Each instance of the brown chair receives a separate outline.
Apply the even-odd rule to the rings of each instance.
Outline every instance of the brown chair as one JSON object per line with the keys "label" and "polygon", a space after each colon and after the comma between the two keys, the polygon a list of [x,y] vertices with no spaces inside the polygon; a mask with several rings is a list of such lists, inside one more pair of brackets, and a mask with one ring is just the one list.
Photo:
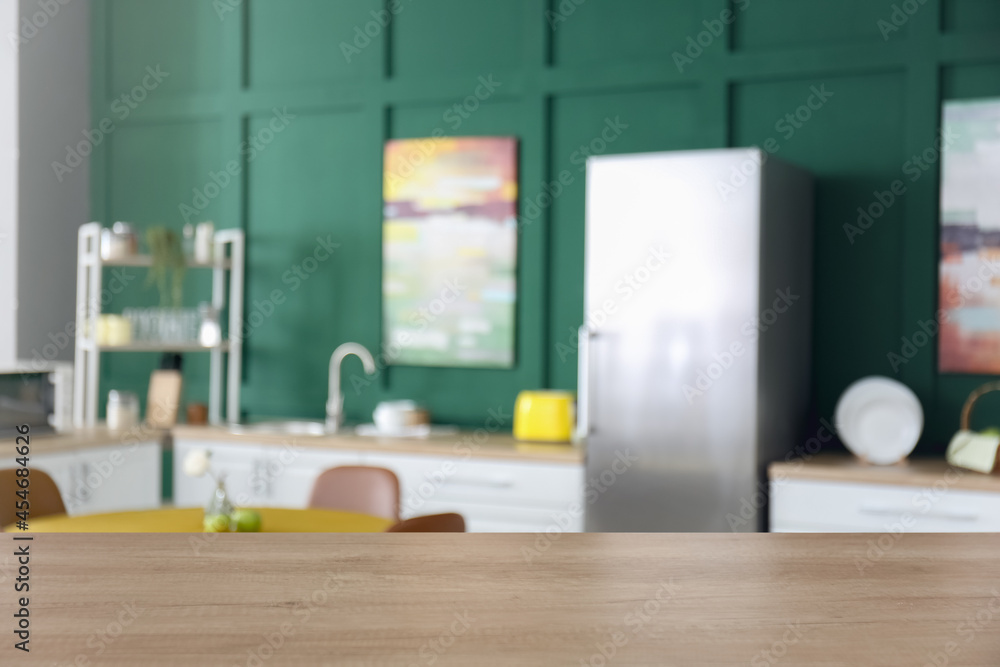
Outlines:
{"label": "brown chair", "polygon": [[[28,511],[29,525],[31,519],[54,514],[65,514],[66,510],[57,485],[49,475],[37,469],[31,469],[29,476],[29,482],[27,498],[29,505]],[[1,469],[0,474],[0,528],[18,521],[16,503],[25,500],[16,494],[22,488],[18,487],[16,469]]]}
{"label": "brown chair", "polygon": [[395,520],[399,520],[400,490],[398,478],[392,471],[383,468],[363,466],[343,466],[326,470],[316,479],[308,507],[331,509],[361,513]]}
{"label": "brown chair", "polygon": [[436,515],[420,516],[401,521],[388,528],[386,532],[465,532],[466,528],[464,518],[458,513],[445,513]]}

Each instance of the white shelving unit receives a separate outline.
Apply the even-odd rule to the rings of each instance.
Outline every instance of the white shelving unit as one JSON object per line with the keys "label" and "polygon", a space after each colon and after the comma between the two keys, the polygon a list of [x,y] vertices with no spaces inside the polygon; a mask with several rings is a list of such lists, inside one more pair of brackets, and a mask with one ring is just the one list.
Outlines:
{"label": "white shelving unit", "polygon": [[[245,240],[243,230],[233,229],[216,231],[214,238],[214,262],[209,264],[190,262],[187,268],[211,270],[213,274],[212,305],[220,312],[229,304],[229,322],[228,337],[217,346],[207,347],[196,344],[139,342],[122,345],[99,345],[94,337],[97,330],[96,323],[101,314],[103,267],[152,267],[152,256],[138,255],[116,260],[106,261],[101,258],[100,247],[101,223],[83,224],[78,233],[77,301],[73,409],[73,421],[76,428],[92,427],[97,424],[100,361],[102,353],[155,352],[207,352],[210,356],[209,422],[213,424],[222,424],[223,359],[226,355],[226,421],[233,423],[239,421],[242,344],[242,320]],[[229,287],[226,291],[226,272],[230,274]]]}

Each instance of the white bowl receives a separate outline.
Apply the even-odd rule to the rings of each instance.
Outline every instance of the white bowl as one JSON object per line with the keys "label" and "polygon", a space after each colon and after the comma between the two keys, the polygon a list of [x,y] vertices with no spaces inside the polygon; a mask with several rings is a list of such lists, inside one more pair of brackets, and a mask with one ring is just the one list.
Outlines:
{"label": "white bowl", "polygon": [[401,433],[414,426],[419,425],[421,421],[426,420],[426,412],[413,401],[406,400],[388,401],[379,403],[373,413],[373,422],[379,430],[387,434]]}

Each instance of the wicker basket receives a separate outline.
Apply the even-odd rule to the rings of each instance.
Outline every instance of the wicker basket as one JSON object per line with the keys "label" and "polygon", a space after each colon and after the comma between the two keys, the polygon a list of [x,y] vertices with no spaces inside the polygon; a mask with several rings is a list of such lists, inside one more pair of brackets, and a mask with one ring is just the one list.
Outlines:
{"label": "wicker basket", "polygon": [[971,415],[976,402],[985,394],[1000,390],[1000,380],[983,384],[970,393],[962,409],[960,419],[960,430],[954,435],[949,443],[945,457],[950,465],[986,474],[996,473],[999,461],[1000,437],[977,433],[971,430]]}
{"label": "wicker basket", "polygon": [[1000,391],[1000,381],[992,381],[984,384],[972,391],[963,406],[960,418],[960,429],[967,431],[971,430],[970,426],[971,420],[971,414],[976,401],[984,395],[996,391]]}

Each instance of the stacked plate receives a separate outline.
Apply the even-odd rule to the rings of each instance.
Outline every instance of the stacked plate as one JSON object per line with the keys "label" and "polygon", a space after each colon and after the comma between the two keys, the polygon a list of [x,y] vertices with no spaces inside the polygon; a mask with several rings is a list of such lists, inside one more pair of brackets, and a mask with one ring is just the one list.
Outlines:
{"label": "stacked plate", "polygon": [[912,452],[920,437],[923,425],[923,412],[918,398],[909,388],[897,381],[887,377],[871,376],[857,381],[848,387],[839,400],[836,408],[835,423],[840,439],[851,452],[873,464],[888,465],[896,463],[904,459]]}

